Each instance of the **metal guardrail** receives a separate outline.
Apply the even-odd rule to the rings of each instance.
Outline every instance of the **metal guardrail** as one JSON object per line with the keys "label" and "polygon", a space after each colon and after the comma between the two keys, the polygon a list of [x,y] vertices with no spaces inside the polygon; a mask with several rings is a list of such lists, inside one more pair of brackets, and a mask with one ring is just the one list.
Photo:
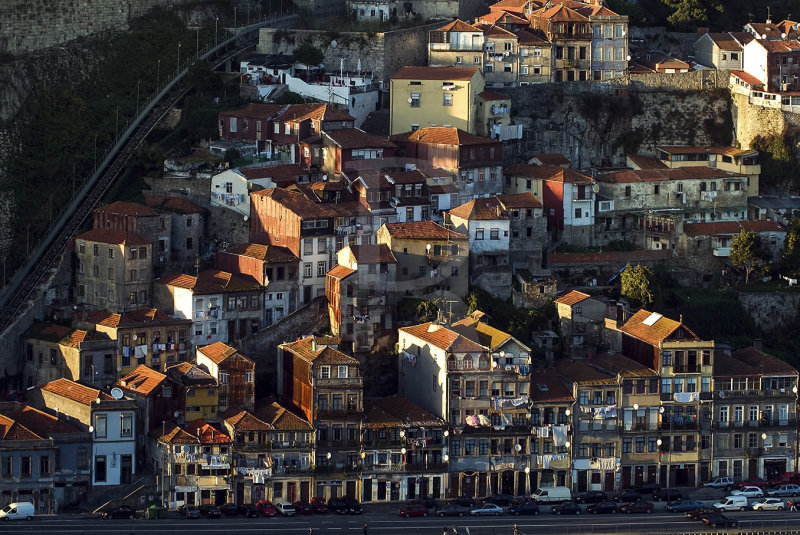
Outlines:
{"label": "metal guardrail", "polygon": [[[25,264],[17,271],[0,291],[0,333],[8,328],[43,277],[57,261],[69,240],[91,214],[91,210],[114,183],[137,147],[167,112],[185,93],[189,88],[176,88],[191,66],[200,61],[206,61],[238,40],[263,26],[272,25],[283,25],[296,19],[296,14],[266,20],[247,26],[224,31],[231,36],[213,46],[208,45],[193,58],[189,58],[176,68],[175,72],[166,78],[146,100],[138,115],[128,120],[122,127],[122,134],[117,133],[116,142],[106,150],[88,178],[66,206],[62,208],[44,238],[34,248]],[[257,42],[257,37],[240,43],[232,50],[226,52],[222,59],[214,58],[214,69]]]}

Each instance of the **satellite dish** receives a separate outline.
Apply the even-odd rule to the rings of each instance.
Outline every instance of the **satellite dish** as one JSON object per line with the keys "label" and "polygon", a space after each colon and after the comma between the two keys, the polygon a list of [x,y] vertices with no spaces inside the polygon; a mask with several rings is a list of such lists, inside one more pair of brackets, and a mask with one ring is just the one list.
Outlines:
{"label": "satellite dish", "polygon": [[115,387],[111,389],[111,396],[115,399],[120,400],[118,399],[122,399],[123,395],[123,393],[121,389],[117,387]]}
{"label": "satellite dish", "polygon": [[719,393],[719,397],[722,398],[726,397],[725,396],[725,392],[724,391],[720,391]]}
{"label": "satellite dish", "polygon": [[248,215],[244,215],[246,216],[243,216],[243,219],[245,222],[249,220],[249,216]]}
{"label": "satellite dish", "polygon": [[328,175],[327,174],[323,174],[322,176],[322,180],[325,181],[329,180],[328,179]]}
{"label": "satellite dish", "polygon": [[410,96],[408,99],[408,103],[410,104],[414,101],[413,100]]}
{"label": "satellite dish", "polygon": [[336,40],[332,40],[331,43],[331,47],[335,49],[338,45],[338,44]]}
{"label": "satellite dish", "polygon": [[178,416],[179,418],[180,412],[176,410],[177,411],[174,411],[173,415],[177,420]]}

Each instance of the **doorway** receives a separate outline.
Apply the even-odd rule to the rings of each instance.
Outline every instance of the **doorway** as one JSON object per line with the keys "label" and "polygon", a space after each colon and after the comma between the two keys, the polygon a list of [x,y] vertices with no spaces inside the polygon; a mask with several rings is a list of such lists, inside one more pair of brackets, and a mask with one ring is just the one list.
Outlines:
{"label": "doorway", "polygon": [[132,471],[132,455],[121,455],[120,468],[120,484],[127,484],[131,483]]}

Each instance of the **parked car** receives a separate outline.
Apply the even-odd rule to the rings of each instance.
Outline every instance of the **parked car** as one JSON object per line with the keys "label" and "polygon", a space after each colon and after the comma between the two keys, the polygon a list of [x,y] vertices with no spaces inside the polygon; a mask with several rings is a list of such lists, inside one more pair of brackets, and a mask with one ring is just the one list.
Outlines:
{"label": "parked car", "polygon": [[752,507],[753,511],[783,511],[786,507],[782,499],[778,498],[771,498],[762,498],[753,502]]}
{"label": "parked car", "polygon": [[728,490],[732,490],[735,485],[733,479],[730,477],[718,477],[706,482],[700,485],[704,487],[709,487]]}
{"label": "parked car", "polygon": [[450,516],[460,516],[469,515],[473,507],[462,505],[458,503],[450,503],[436,510],[436,515],[441,517]]}
{"label": "parked car", "polygon": [[221,514],[227,517],[229,516],[231,517],[239,515],[239,508],[236,504],[232,503],[228,503],[220,507]]}
{"label": "parked car", "polygon": [[312,497],[310,504],[313,512],[319,514],[323,514],[327,512],[327,504],[325,498],[321,497]]}
{"label": "parked car", "polygon": [[514,504],[514,497],[507,495],[498,495],[487,498],[484,503],[492,503],[501,507],[508,507]]}
{"label": "parked car", "polygon": [[736,496],[732,495],[727,497],[723,500],[713,504],[713,507],[718,510],[725,511],[743,511],[747,509],[749,505],[747,497],[740,495]]}
{"label": "parked car", "polygon": [[653,495],[653,501],[665,501],[670,502],[679,501],[683,498],[681,492],[676,489],[668,489],[664,488],[656,491]]}
{"label": "parked car", "polygon": [[454,502],[465,507],[467,507],[471,510],[477,508],[481,504],[474,499],[470,497],[457,497]]}
{"label": "parked car", "polygon": [[252,504],[248,504],[244,505],[239,505],[239,515],[248,518],[254,518],[260,516],[260,512],[256,506]]}
{"label": "parked car", "polygon": [[771,497],[795,497],[800,496],[800,485],[794,484],[782,484],[768,491],[767,495]]}
{"label": "parked car", "polygon": [[279,502],[275,504],[277,510],[281,515],[286,516],[293,516],[297,513],[294,507],[291,502]]}
{"label": "parked car", "polygon": [[208,504],[201,504],[198,508],[203,516],[207,518],[219,519],[221,516],[221,512],[219,507],[214,505]]}
{"label": "parked car", "polygon": [[693,511],[704,506],[701,502],[690,500],[683,500],[675,502],[671,502],[666,506],[666,510],[670,512],[688,512]]}
{"label": "parked car", "polygon": [[595,514],[613,514],[619,512],[619,506],[616,502],[610,501],[604,501],[589,505],[586,510],[588,513]]}
{"label": "parked car", "polygon": [[124,505],[124,504],[110,510],[101,513],[101,517],[107,519],[134,519],[136,515],[136,512],[134,508],[128,505]]}
{"label": "parked car", "polygon": [[350,498],[332,498],[328,503],[328,509],[338,514],[361,514],[363,510],[360,503],[354,499]]}
{"label": "parked car", "polygon": [[302,501],[298,501],[293,503],[295,510],[297,515],[309,515],[313,514],[313,507],[307,502]]}
{"label": "parked car", "polygon": [[183,505],[178,508],[178,513],[182,515],[184,518],[191,519],[198,519],[202,516],[198,508],[194,506]]}
{"label": "parked car", "polygon": [[550,487],[537,489],[537,490],[530,498],[537,503],[548,503],[553,504],[572,500],[571,491],[568,487],[557,486],[555,487]]}
{"label": "parked car", "polygon": [[770,478],[769,483],[770,485],[775,486],[786,484],[800,484],[800,473],[796,472],[785,472],[776,477]]}
{"label": "parked car", "polygon": [[764,492],[761,488],[754,486],[745,486],[733,491],[732,490],[731,495],[740,495],[745,496],[749,498],[756,498],[763,497]]}
{"label": "parked car", "polygon": [[642,498],[641,494],[635,490],[625,490],[614,497],[613,500],[619,503],[628,503],[638,501],[640,501]]}
{"label": "parked car", "polygon": [[708,526],[715,527],[738,527],[738,521],[733,518],[728,516],[721,513],[717,513],[712,515],[702,518],[703,523]]}
{"label": "parked car", "polygon": [[428,508],[421,504],[413,504],[400,508],[399,515],[407,518],[412,517],[427,517],[430,512]]}
{"label": "parked car", "polygon": [[650,482],[643,483],[635,489],[642,495],[652,494],[656,494],[661,488],[660,484]]}
{"label": "parked car", "polygon": [[713,507],[707,506],[701,506],[694,510],[686,513],[685,514],[686,517],[693,520],[702,520],[702,518],[718,513],[718,510]]}
{"label": "parked car", "polygon": [[577,494],[574,498],[574,502],[584,504],[606,502],[608,499],[607,495],[601,491],[589,491],[583,493]]}
{"label": "parked car", "polygon": [[261,515],[265,517],[275,517],[278,513],[275,507],[270,501],[266,500],[261,500],[256,503],[256,506]]}
{"label": "parked car", "polygon": [[620,512],[628,514],[635,513],[653,513],[654,507],[653,502],[639,501],[637,502],[632,502],[625,504],[620,507]]}
{"label": "parked car", "polygon": [[486,516],[491,515],[498,516],[504,513],[503,508],[495,504],[491,503],[486,503],[481,506],[477,508],[470,511],[471,516]]}
{"label": "parked car", "polygon": [[752,486],[757,487],[762,489],[768,485],[768,481],[765,479],[757,477],[751,477],[744,480],[739,483],[740,488],[747,486]]}
{"label": "parked car", "polygon": [[511,507],[508,511],[510,514],[518,516],[519,515],[539,515],[539,507],[537,504],[528,502],[528,503],[519,504]]}
{"label": "parked car", "polygon": [[582,511],[581,506],[573,502],[567,501],[568,502],[563,502],[557,505],[552,508],[551,512],[556,515],[569,514],[579,515]]}

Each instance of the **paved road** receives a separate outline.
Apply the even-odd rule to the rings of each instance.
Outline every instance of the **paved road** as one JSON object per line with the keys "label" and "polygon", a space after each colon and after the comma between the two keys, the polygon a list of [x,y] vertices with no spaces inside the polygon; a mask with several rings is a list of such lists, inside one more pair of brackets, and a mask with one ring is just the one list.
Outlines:
{"label": "paved road", "polygon": [[[470,535],[513,535],[513,525],[517,523],[519,535],[541,534],[575,534],[635,532],[642,533],[685,533],[703,531],[701,522],[687,520],[682,514],[655,513],[646,515],[606,515],[554,516],[547,514],[532,517],[442,518],[418,518],[404,519],[387,515],[367,514],[360,516],[340,516],[328,515],[266,519],[223,518],[218,520],[201,519],[197,520],[172,519],[156,520],[106,520],[82,517],[62,518],[53,517],[35,519],[29,522],[21,521],[0,524],[0,533],[29,534],[151,534],[155,535],[184,534],[220,535],[234,533],[259,533],[271,535],[307,535],[310,526],[314,535],[362,535],[364,523],[368,523],[368,535],[441,535],[444,527],[448,526],[448,535],[452,535],[452,526],[456,524],[459,535],[465,535],[468,526]],[[730,514],[741,521],[740,529],[783,528],[789,527],[800,528],[800,512],[743,512]]]}

